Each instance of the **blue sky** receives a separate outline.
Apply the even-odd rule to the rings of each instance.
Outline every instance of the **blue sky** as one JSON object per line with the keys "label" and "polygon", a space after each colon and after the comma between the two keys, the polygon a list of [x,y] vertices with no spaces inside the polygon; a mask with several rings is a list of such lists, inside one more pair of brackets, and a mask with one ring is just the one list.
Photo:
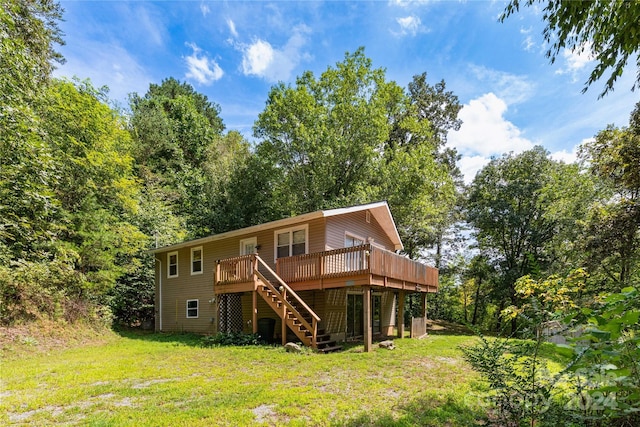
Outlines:
{"label": "blue sky", "polygon": [[468,182],[489,158],[510,151],[519,152],[541,144],[557,159],[573,161],[577,145],[611,124],[625,127],[640,93],[631,91],[636,70],[629,66],[611,94],[597,100],[605,82],[597,82],[583,95],[581,90],[594,64],[586,53],[563,52],[553,66],[545,56],[540,9],[526,8],[503,23],[497,21],[506,3],[499,1],[378,1],[372,2],[312,1],[308,2],[180,1],[60,1],[65,13],[61,26],[66,44],[59,49],[67,62],[56,70],[56,76],[88,78],[97,86],[108,85],[112,99],[126,106],[127,94],[134,92],[144,95],[150,83],[159,83],[168,76],[187,82],[221,107],[221,116],[228,130],[238,130],[252,141],[252,124],[264,107],[269,89],[278,82],[293,83],[307,69],[318,75],[361,46],[376,68],[385,68],[387,78],[406,88],[414,75],[426,72],[431,85],[443,79],[464,106],[459,117],[464,121],[460,131],[449,134],[449,145],[456,147],[463,156],[460,165]]}

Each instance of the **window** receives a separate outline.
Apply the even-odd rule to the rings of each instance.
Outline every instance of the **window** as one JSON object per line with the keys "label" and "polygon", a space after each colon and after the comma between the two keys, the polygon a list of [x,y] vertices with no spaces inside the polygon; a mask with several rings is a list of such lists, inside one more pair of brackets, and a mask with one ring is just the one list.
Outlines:
{"label": "window", "polygon": [[[365,256],[364,256],[362,251],[360,250],[354,252],[349,252],[345,253],[345,271],[355,271],[362,270],[366,268]],[[365,241],[364,239],[348,233],[345,233],[345,248],[354,247],[364,245]]]}
{"label": "window", "polygon": [[169,253],[168,254],[168,261],[167,266],[168,270],[167,273],[167,277],[171,278],[174,277],[178,277],[178,252],[171,252]]}
{"label": "window", "polygon": [[257,253],[258,248],[257,243],[257,237],[253,237],[249,238],[240,240],[240,255],[249,255],[255,253]]}
{"label": "window", "polygon": [[195,299],[193,300],[187,300],[186,303],[186,317],[189,318],[198,318],[198,304],[199,300]]}
{"label": "window", "polygon": [[276,259],[279,258],[305,254],[307,253],[307,241],[308,227],[306,224],[305,226],[286,230],[280,230],[275,232],[275,243],[276,247],[275,254]]}
{"label": "window", "polygon": [[357,237],[346,232],[345,237],[345,247],[349,247],[360,246],[364,244],[365,242],[363,238]]}
{"label": "window", "polygon": [[191,274],[194,275],[198,274],[202,274],[203,270],[203,262],[202,257],[203,253],[201,245],[200,247],[191,248]]}

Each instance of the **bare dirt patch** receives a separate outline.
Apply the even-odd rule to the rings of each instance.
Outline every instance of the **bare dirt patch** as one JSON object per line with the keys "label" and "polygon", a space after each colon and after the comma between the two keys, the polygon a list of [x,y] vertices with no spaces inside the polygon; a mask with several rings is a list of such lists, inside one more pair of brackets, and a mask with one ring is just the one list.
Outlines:
{"label": "bare dirt patch", "polygon": [[275,408],[275,405],[267,405],[263,404],[253,409],[252,411],[256,418],[256,423],[263,423],[267,422],[272,419],[277,415],[273,408]]}

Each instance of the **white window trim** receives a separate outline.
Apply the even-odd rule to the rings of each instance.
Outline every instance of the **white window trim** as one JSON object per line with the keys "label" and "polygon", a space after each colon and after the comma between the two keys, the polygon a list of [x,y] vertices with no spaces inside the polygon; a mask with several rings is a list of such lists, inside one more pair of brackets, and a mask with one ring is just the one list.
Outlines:
{"label": "white window trim", "polygon": [[[167,255],[167,278],[175,278],[179,276],[179,258],[178,251],[172,251],[174,252],[169,252]],[[172,255],[176,255],[176,262],[175,267],[176,265],[176,272],[175,276],[170,274],[172,264],[171,264],[170,260]]]}
{"label": "white window trim", "polygon": [[[202,246],[197,246],[199,247],[192,247],[190,253],[191,251],[191,261],[190,265],[191,275],[198,275],[203,274],[204,268],[204,254]],[[200,252],[200,262],[201,266],[200,271],[198,271],[194,272],[193,268],[194,258],[194,252],[199,250]]]}
{"label": "white window trim", "polygon": [[357,239],[363,242],[363,245],[367,243],[367,239],[356,234],[348,231],[345,231],[344,239],[343,241],[346,248],[346,241],[347,237],[350,237],[354,239]]}
{"label": "white window trim", "polygon": [[[239,253],[241,256],[247,254],[243,254],[243,252],[244,248],[247,243],[253,243],[254,248],[258,247],[257,246],[257,237],[255,236],[250,238],[241,239],[239,243]],[[254,249],[255,252],[258,249]]]}
{"label": "white window trim", "polygon": [[[278,259],[277,255],[278,243],[278,234],[289,232],[290,234],[290,239],[289,244],[290,250],[293,243],[293,231],[305,230],[305,254],[309,254],[309,239],[308,224],[303,225],[298,226],[277,230],[274,231],[274,263]],[[289,252],[292,253],[292,251]]]}
{"label": "white window trim", "polygon": [[[199,300],[197,299],[188,299],[190,300],[186,300],[186,318],[192,319],[196,319],[199,318]],[[190,308],[189,307],[189,303],[194,301],[196,302],[196,306],[195,308],[196,312],[196,316],[189,316],[189,312]],[[193,308],[190,309],[193,310]]]}

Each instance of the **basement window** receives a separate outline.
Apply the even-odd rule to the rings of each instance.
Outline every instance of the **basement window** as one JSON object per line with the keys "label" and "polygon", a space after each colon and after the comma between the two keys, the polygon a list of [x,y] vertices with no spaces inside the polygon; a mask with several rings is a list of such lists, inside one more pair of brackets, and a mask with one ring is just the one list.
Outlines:
{"label": "basement window", "polygon": [[197,299],[193,299],[195,300],[187,300],[186,303],[186,317],[189,318],[198,318],[198,304],[199,300]]}

